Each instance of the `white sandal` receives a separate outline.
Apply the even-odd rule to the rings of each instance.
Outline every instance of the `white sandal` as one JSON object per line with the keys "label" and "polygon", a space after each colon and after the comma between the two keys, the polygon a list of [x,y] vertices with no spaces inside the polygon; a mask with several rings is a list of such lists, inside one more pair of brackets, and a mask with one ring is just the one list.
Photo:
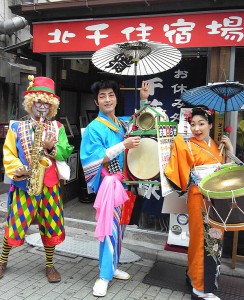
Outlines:
{"label": "white sandal", "polygon": [[202,295],[198,295],[193,292],[192,293],[191,299],[196,300],[222,300],[219,297],[211,293],[204,294]]}
{"label": "white sandal", "polygon": [[115,269],[114,276],[112,276],[116,279],[125,280],[127,280],[131,277],[130,276],[128,273],[118,269],[116,271]]}
{"label": "white sandal", "polygon": [[108,286],[108,281],[106,281],[102,279],[98,278],[100,279],[97,279],[93,287],[93,295],[99,297],[104,297],[106,295]]}

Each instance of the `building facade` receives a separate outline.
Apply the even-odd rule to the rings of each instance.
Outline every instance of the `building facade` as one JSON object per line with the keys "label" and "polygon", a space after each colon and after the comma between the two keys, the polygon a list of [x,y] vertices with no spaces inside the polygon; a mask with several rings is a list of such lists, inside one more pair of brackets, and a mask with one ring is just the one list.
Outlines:
{"label": "building facade", "polygon": [[[75,144],[75,151],[79,152],[80,127],[84,127],[92,119],[96,112],[90,91],[91,84],[96,80],[106,77],[116,79],[122,87],[133,87],[133,78],[110,74],[99,71],[91,62],[91,55],[97,50],[110,44],[132,40],[136,40],[162,42],[173,45],[181,50],[183,59],[178,68],[160,75],[145,78],[152,81],[159,87],[165,85],[159,94],[152,95],[157,101],[161,101],[169,113],[171,121],[177,121],[181,107],[180,94],[185,88],[191,88],[211,82],[220,82],[228,80],[244,82],[244,2],[240,0],[205,1],[185,0],[174,1],[170,0],[85,0],[72,1],[42,0],[12,1],[9,7],[13,15],[21,17],[28,22],[31,36],[29,44],[16,45],[4,50],[8,53],[14,53],[20,62],[24,57],[31,61],[34,74],[52,77],[56,83],[57,93],[62,99],[58,117],[67,124],[71,143]],[[231,135],[232,142],[236,147],[239,157],[243,160],[243,137],[244,131],[243,122],[244,116],[243,112],[234,112],[225,116],[233,128]],[[132,94],[121,92],[118,108],[118,114],[130,114],[134,111],[130,107]],[[78,177],[70,184],[66,185],[65,191],[73,198],[79,195],[80,186],[82,179]],[[183,81],[184,74],[192,74],[186,86]],[[27,77],[23,77],[18,89],[27,84]],[[24,112],[19,108],[15,116],[17,118],[23,117]],[[214,133],[215,140],[223,130],[223,124],[220,130]],[[20,103],[20,95],[12,99],[16,103]],[[6,115],[10,116],[8,107]],[[176,76],[182,77],[182,82]],[[215,127],[220,128],[216,122]]]}

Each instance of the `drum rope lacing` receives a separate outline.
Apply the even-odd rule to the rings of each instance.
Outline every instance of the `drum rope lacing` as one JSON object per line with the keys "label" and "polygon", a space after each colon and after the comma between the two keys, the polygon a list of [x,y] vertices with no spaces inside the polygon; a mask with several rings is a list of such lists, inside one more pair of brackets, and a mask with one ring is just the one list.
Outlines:
{"label": "drum rope lacing", "polygon": [[[210,190],[205,190],[207,193],[207,200],[210,204],[208,208],[207,209],[205,201],[203,201],[204,203],[205,209],[207,213],[207,220],[209,223],[209,213],[211,206],[215,212],[222,222],[224,226],[223,226],[226,232],[227,231],[227,227],[228,225],[226,224],[230,215],[234,208],[238,208],[242,213],[244,216],[244,211],[239,207],[235,199],[234,191],[232,190],[230,190],[232,194],[232,203],[231,208],[227,216],[225,222],[219,214],[215,207],[212,204],[211,199],[209,195]],[[220,227],[222,226],[220,225],[219,225]]]}

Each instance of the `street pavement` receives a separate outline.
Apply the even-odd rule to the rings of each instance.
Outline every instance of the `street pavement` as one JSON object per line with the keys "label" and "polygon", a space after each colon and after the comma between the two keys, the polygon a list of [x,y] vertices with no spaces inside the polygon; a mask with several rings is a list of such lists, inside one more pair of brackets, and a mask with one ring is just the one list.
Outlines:
{"label": "street pavement", "polygon": [[[32,247],[26,243],[20,247],[13,248],[10,253],[8,267],[4,276],[0,281],[0,299],[23,300],[21,299],[31,300],[44,299],[48,300],[57,299],[61,300],[98,299],[92,295],[92,288],[98,275],[98,261],[95,259],[89,259],[70,254],[60,252],[55,254],[55,266],[62,275],[62,282],[54,284],[48,283],[45,273],[45,255],[42,248]],[[115,299],[120,300],[125,299],[130,300],[134,299],[157,300],[185,300],[190,299],[190,294],[186,294],[176,291],[145,284],[141,281],[148,273],[156,260],[166,261],[181,265],[186,265],[186,255],[184,254],[165,251],[158,245],[153,245],[144,239],[139,238],[136,240],[133,236],[133,231],[129,228],[128,233],[124,240],[124,247],[140,255],[142,260],[132,263],[123,264],[119,267],[131,275],[131,279],[127,281],[123,281],[114,279],[110,282],[107,295],[102,299]],[[76,223],[67,222],[66,231],[66,235],[92,239],[92,233],[85,229],[77,228]],[[244,277],[243,262],[238,262],[235,271],[230,268],[231,263],[230,259],[224,259],[222,267],[224,274],[240,277]],[[4,217],[2,213],[0,215],[0,239],[2,242],[4,226]],[[32,225],[29,230],[29,234],[38,232],[36,225]]]}
{"label": "street pavement", "polygon": [[[92,288],[99,272],[97,259],[92,259],[73,254],[56,251],[54,258],[55,266],[61,274],[62,278],[60,283],[50,284],[47,280],[45,273],[45,254],[42,248],[31,246],[25,242],[21,247],[13,248],[10,253],[8,265],[5,275],[0,281],[0,300],[10,299],[13,300],[31,300],[44,299],[48,300],[57,299],[61,300],[98,299],[92,295]],[[151,233],[147,230],[137,230],[132,226],[127,226],[124,240],[123,247],[133,252],[141,257],[141,260],[131,263],[127,263],[121,264],[120,269],[128,272],[131,276],[130,280],[124,281],[114,279],[109,284],[109,288],[107,294],[103,299],[128,300],[136,299],[153,300],[190,300],[190,294],[186,294],[175,290],[166,289],[143,283],[143,279],[148,273],[156,261],[162,261],[186,267],[187,263],[187,258],[186,254],[166,251],[163,248],[167,240],[167,233]],[[92,205],[88,206],[77,201],[72,201],[67,205],[65,205],[65,220],[66,236],[89,241],[94,239],[94,229],[95,223],[90,221],[94,219],[94,214]],[[231,258],[223,258],[221,268],[222,274],[244,278],[244,262],[238,260],[235,269],[231,269]],[[6,198],[3,193],[0,197],[0,252],[4,231],[4,224],[6,212]],[[38,232],[37,225],[32,225],[29,230],[28,234],[30,235]],[[87,221],[81,221],[80,211],[89,216]],[[73,219],[69,217],[73,215]]]}
{"label": "street pavement", "polygon": [[[92,288],[97,277],[98,273],[98,261],[94,259],[83,258],[72,255],[59,253],[55,253],[55,266],[62,275],[62,282],[54,284],[48,283],[45,274],[45,257],[44,252],[41,248],[32,247],[25,243],[22,247],[13,248],[10,254],[8,266],[5,275],[0,281],[0,299],[22,300],[23,299],[31,300],[44,299],[48,300],[57,299],[67,299],[71,300],[84,299],[98,299],[92,295]],[[129,281],[114,280],[110,282],[108,292],[104,299],[125,299],[130,300],[134,299],[157,300],[171,300],[190,299],[190,295],[185,295],[182,293],[164,289],[142,283],[142,280],[152,267],[154,260],[143,258],[140,261],[121,265],[121,269],[128,272],[131,276]],[[82,231],[70,227],[66,227],[66,234],[70,236],[75,233],[77,237]],[[37,232],[37,226],[32,226],[30,230],[29,234]],[[3,223],[1,223],[1,233],[0,238],[3,239]]]}

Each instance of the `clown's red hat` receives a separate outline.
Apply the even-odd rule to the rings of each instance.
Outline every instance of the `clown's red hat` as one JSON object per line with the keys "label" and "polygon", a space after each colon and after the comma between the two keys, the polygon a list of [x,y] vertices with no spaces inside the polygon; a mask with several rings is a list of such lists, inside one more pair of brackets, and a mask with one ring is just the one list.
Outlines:
{"label": "clown's red hat", "polygon": [[56,95],[55,94],[55,85],[53,80],[47,77],[34,77],[33,75],[29,75],[28,78],[30,80],[29,87],[28,86],[27,91],[24,92],[24,96],[25,95],[29,93],[46,93],[52,95],[58,99],[59,100],[60,98]]}

